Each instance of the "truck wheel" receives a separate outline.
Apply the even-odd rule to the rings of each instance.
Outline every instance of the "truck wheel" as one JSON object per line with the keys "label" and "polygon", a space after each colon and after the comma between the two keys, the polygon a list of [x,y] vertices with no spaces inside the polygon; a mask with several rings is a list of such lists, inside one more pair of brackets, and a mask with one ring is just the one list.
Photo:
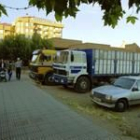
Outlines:
{"label": "truck wheel", "polygon": [[118,112],[124,112],[127,108],[127,104],[126,100],[121,100],[117,101],[117,102],[115,106],[115,110]]}
{"label": "truck wheel", "polygon": [[83,76],[79,78],[78,79],[76,83],[74,88],[76,92],[83,93],[88,92],[90,89],[90,80],[87,78],[89,77]]}
{"label": "truck wheel", "polygon": [[53,79],[53,73],[50,73],[46,75],[44,79],[44,84],[47,85],[55,85],[55,83]]}
{"label": "truck wheel", "polygon": [[63,85],[64,88],[68,88],[68,85]]}

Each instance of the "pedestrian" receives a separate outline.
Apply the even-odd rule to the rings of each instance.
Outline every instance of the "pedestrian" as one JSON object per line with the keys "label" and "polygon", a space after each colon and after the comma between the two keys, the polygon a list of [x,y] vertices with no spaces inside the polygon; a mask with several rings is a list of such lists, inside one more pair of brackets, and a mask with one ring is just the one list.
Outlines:
{"label": "pedestrian", "polygon": [[6,64],[4,60],[2,59],[1,58],[0,67],[0,72],[2,70],[6,70]]}
{"label": "pedestrian", "polygon": [[10,60],[7,66],[8,78],[9,82],[11,80],[12,74],[13,64],[11,60]]}
{"label": "pedestrian", "polygon": [[4,80],[6,82],[7,81],[6,74],[6,64],[4,60],[2,59],[1,58],[0,67],[0,81]]}
{"label": "pedestrian", "polygon": [[22,62],[19,57],[18,59],[17,57],[17,61],[15,62],[16,72],[16,77],[19,81],[21,77],[21,72]]}

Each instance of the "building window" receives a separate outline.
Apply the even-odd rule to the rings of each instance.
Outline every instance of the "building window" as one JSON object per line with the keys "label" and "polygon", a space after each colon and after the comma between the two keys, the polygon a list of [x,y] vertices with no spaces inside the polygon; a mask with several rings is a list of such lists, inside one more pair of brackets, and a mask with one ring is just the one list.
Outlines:
{"label": "building window", "polygon": [[25,24],[21,23],[21,27],[25,26],[23,25]]}
{"label": "building window", "polygon": [[29,23],[26,23],[25,25],[26,27],[29,26]]}
{"label": "building window", "polygon": [[16,22],[16,26],[19,27],[20,25],[19,21],[17,24]]}
{"label": "building window", "polygon": [[19,28],[17,27],[16,31],[19,32]]}
{"label": "building window", "polygon": [[27,28],[25,31],[26,33],[30,31],[28,30]]}
{"label": "building window", "polygon": [[0,39],[3,39],[3,35],[0,35]]}
{"label": "building window", "polygon": [[40,25],[39,28],[42,28],[44,26]]}
{"label": "building window", "polygon": [[3,33],[5,31],[1,30],[0,29],[0,33]]}

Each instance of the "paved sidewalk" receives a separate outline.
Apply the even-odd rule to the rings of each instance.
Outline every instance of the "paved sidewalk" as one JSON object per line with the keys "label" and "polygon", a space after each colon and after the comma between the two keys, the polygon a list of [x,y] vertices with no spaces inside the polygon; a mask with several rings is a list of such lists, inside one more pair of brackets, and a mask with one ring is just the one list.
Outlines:
{"label": "paved sidewalk", "polygon": [[66,106],[59,102],[48,94],[37,87],[26,77],[22,75],[22,79],[19,81],[13,79],[9,82],[1,82],[0,85],[0,140],[118,140],[125,139],[115,136],[106,130],[100,127],[102,126],[93,125],[90,121],[76,113]]}

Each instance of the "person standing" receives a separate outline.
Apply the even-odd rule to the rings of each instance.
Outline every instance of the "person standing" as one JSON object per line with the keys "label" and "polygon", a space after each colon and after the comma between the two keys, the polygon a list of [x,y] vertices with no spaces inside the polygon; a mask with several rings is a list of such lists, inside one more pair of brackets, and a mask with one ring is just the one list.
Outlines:
{"label": "person standing", "polygon": [[0,63],[0,81],[4,80],[6,82],[7,81],[6,72],[6,64],[4,60],[2,59]]}
{"label": "person standing", "polygon": [[6,64],[3,59],[1,59],[0,66],[0,71],[3,70],[7,69],[6,68]]}
{"label": "person standing", "polygon": [[8,79],[10,82],[12,74],[13,65],[12,61],[9,61],[7,68],[8,75]]}
{"label": "person standing", "polygon": [[21,72],[22,62],[19,57],[18,59],[17,57],[17,60],[15,64],[16,70],[16,77],[19,81],[21,77]]}

